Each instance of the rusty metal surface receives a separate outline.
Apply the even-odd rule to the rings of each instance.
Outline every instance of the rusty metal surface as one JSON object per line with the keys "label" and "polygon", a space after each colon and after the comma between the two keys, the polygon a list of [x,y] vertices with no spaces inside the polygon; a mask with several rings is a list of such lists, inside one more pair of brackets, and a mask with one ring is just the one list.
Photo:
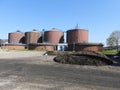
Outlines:
{"label": "rusty metal surface", "polygon": [[14,44],[19,43],[23,43],[24,41],[24,33],[20,32],[11,32],[13,33],[9,33],[8,38],[8,42],[11,43],[16,43]]}
{"label": "rusty metal surface", "polygon": [[63,37],[64,33],[60,31],[56,30],[52,30],[44,32],[44,36],[45,42],[50,43],[62,43],[63,41]]}
{"label": "rusty metal surface", "polygon": [[29,31],[31,32],[26,32],[25,35],[25,42],[26,44],[33,43],[37,43],[41,42],[41,36],[42,36],[40,32],[36,31]]}
{"label": "rusty metal surface", "polygon": [[67,33],[67,42],[70,43],[88,43],[88,30],[80,29],[71,29],[73,30],[68,30]]}

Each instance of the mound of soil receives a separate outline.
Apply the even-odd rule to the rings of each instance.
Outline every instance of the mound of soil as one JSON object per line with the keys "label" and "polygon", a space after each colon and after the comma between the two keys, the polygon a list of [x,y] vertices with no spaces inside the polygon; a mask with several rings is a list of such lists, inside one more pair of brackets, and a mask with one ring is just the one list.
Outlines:
{"label": "mound of soil", "polygon": [[56,62],[66,64],[71,64],[86,65],[97,65],[95,66],[102,65],[109,65],[113,64],[113,61],[109,58],[106,56],[99,53],[88,51],[81,51],[72,53],[65,52],[60,54],[56,56],[53,60]]}
{"label": "mound of soil", "polygon": [[55,55],[67,54],[65,53],[70,54],[73,52],[63,51],[48,51],[44,53],[44,55],[47,54],[48,55],[52,55],[57,56]]}

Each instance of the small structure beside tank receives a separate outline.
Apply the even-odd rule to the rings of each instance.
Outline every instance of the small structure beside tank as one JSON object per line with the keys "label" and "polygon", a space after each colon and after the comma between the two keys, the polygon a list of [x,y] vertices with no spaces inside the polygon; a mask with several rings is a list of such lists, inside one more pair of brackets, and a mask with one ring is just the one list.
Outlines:
{"label": "small structure beside tank", "polygon": [[92,51],[101,52],[103,49],[103,44],[101,43],[72,43],[68,44],[67,52],[68,51],[84,51],[82,50]]}
{"label": "small structure beside tank", "polygon": [[14,50],[24,50],[25,48],[25,44],[3,44],[5,45],[1,46],[1,49]]}
{"label": "small structure beside tank", "polygon": [[27,46],[29,50],[40,50],[53,51],[57,50],[57,44],[47,43],[39,43],[35,44],[32,43],[28,44],[28,46]]}

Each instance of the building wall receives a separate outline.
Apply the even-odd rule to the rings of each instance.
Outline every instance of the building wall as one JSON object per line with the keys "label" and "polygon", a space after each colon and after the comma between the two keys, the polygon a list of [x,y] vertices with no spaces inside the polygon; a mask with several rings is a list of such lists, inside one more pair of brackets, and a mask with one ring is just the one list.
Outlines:
{"label": "building wall", "polygon": [[25,46],[19,45],[9,45],[7,46],[8,45],[0,47],[3,49],[14,50],[24,50],[25,48]]}
{"label": "building wall", "polygon": [[43,50],[52,51],[56,50],[56,46],[52,46],[46,45],[48,46],[44,45],[35,45],[33,46],[29,46],[29,50]]}
{"label": "building wall", "polygon": [[92,51],[101,52],[103,50],[103,46],[99,45],[75,45],[73,48],[73,45],[69,45],[67,49],[69,51],[73,51],[73,49],[76,51],[80,51],[85,50]]}

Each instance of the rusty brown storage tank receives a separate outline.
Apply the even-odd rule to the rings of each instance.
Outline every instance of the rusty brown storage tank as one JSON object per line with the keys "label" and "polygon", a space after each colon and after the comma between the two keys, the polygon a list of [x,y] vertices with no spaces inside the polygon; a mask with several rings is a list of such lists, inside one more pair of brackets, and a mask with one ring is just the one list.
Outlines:
{"label": "rusty brown storage tank", "polygon": [[49,43],[55,43],[55,44],[59,43],[63,43],[64,41],[64,36],[63,38],[64,35],[65,34],[57,29],[53,28],[51,30],[47,31],[44,32],[44,42]]}
{"label": "rusty brown storage tank", "polygon": [[26,44],[33,43],[37,43],[41,42],[41,36],[42,36],[40,32],[34,29],[32,30],[34,31],[25,32],[25,42]]}
{"label": "rusty brown storage tank", "polygon": [[15,44],[24,43],[24,35],[25,37],[24,33],[23,33],[18,30],[16,32],[12,32],[8,34],[8,43],[10,43]]}
{"label": "rusty brown storage tank", "polygon": [[72,30],[68,30],[67,33],[67,43],[88,43],[88,30],[82,29],[70,29]]}

